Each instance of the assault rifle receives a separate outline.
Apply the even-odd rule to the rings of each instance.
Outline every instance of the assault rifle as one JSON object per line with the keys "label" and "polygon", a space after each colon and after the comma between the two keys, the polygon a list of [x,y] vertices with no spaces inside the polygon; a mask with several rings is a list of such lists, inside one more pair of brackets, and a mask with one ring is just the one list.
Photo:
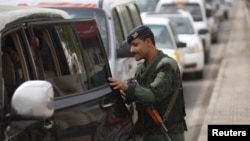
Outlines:
{"label": "assault rifle", "polygon": [[[180,88],[179,84],[173,95],[171,98],[171,99],[166,111],[163,116],[164,119],[163,121],[163,119],[162,118],[156,109],[155,109],[151,106],[147,106],[146,109],[146,111],[154,121],[157,125],[160,125],[162,131],[168,140],[169,141],[171,141],[170,137],[168,136],[168,132],[167,128],[164,123],[164,120],[165,120],[168,118],[170,112],[175,102],[179,92],[179,86]],[[137,85],[139,85],[139,84],[136,79],[132,78],[131,80],[130,78],[128,82],[133,83]]]}
{"label": "assault rifle", "polygon": [[171,141],[170,137],[168,136],[168,132],[167,128],[164,123],[164,122],[156,109],[155,109],[151,106],[147,106],[146,109],[146,111],[157,125],[160,125],[162,131],[164,135],[165,135],[168,140],[169,141]]}
{"label": "assault rifle", "polygon": [[179,91],[180,84],[179,86],[178,84],[178,86],[171,98],[170,102],[163,116],[164,120],[161,117],[157,110],[155,109],[151,106],[146,107],[146,110],[149,114],[156,124],[161,126],[162,131],[169,141],[171,141],[171,140],[168,135],[168,131],[164,123],[165,119],[166,121],[172,108],[177,98]]}

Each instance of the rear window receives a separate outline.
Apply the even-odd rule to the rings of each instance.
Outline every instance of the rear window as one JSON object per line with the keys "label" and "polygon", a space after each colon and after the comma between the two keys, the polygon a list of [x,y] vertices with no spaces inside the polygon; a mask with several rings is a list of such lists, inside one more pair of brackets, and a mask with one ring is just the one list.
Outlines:
{"label": "rear window", "polygon": [[160,11],[160,12],[169,11],[175,11],[179,9],[182,9],[187,11],[190,12],[190,13],[192,16],[195,22],[196,21],[203,21],[201,9],[200,5],[196,3],[177,3],[175,4],[165,4],[161,6]]}
{"label": "rear window", "polygon": [[189,18],[183,17],[168,17],[170,20],[177,34],[194,34],[194,30],[192,25],[188,19]]}
{"label": "rear window", "polygon": [[159,49],[172,49],[174,48],[174,44],[169,31],[166,27],[167,26],[159,25],[148,25],[152,31],[155,37],[156,47]]}
{"label": "rear window", "polygon": [[159,0],[136,0],[136,2],[139,8],[140,12],[147,12],[154,11],[157,4]]}

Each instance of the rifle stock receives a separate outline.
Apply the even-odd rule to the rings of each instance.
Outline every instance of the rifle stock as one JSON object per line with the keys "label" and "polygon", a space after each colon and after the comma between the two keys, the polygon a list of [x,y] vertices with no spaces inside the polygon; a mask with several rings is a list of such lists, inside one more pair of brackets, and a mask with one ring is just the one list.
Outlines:
{"label": "rifle stock", "polygon": [[169,141],[171,141],[170,137],[168,136],[168,132],[167,128],[164,123],[160,115],[157,110],[152,108],[153,107],[148,106],[147,108],[146,106],[146,111],[157,125],[160,125],[161,129],[163,133],[166,137],[168,140]]}

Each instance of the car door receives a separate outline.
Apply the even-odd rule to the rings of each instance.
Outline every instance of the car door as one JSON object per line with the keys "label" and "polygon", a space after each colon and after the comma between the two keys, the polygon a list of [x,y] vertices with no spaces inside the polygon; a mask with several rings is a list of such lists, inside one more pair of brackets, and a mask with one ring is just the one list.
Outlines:
{"label": "car door", "polygon": [[[114,140],[121,140],[126,138],[132,126],[128,110],[122,101],[118,92],[111,89],[107,79],[111,74],[107,58],[100,34],[96,24],[95,20],[80,20],[75,20],[32,22],[26,23],[26,27],[22,33],[26,35],[30,45],[25,50],[30,56],[24,59],[29,66],[27,70],[31,70],[29,79],[40,80],[45,80],[49,82],[53,85],[55,95],[54,100],[54,114],[51,118],[43,120],[20,117],[19,121],[14,120],[10,122],[9,129],[6,133],[9,140],[32,140],[36,141],[43,140],[61,140],[65,141],[82,140],[86,141],[99,140],[107,141]],[[34,44],[35,39],[39,39],[39,46]]]}
{"label": "car door", "polygon": [[[120,45],[124,40],[125,42],[127,37],[126,37],[131,30],[140,25],[142,25],[142,21],[141,19],[139,10],[136,4],[137,3],[126,3],[128,4],[124,4],[117,6],[116,6],[112,9],[112,13],[113,21],[115,26],[116,42],[116,50],[121,50],[122,48],[122,46]],[[118,55],[117,58],[118,56],[117,62],[118,62],[116,67],[119,75],[118,74],[118,78],[125,81],[129,78],[134,75],[137,63],[134,59],[133,55],[131,53],[130,56],[125,58]]]}

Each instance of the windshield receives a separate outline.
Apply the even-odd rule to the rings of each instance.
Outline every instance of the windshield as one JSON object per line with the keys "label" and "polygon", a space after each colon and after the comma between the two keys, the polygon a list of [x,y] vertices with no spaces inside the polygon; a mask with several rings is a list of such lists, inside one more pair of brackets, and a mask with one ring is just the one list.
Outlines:
{"label": "windshield", "polygon": [[154,11],[157,4],[159,0],[136,0],[136,2],[139,8],[140,12],[147,12]]}
{"label": "windshield", "polygon": [[192,16],[195,22],[196,21],[203,21],[201,9],[199,5],[200,4],[192,3],[183,3],[181,4],[166,4],[162,5],[161,10],[160,8],[160,12],[169,11],[175,11],[179,9],[182,9],[187,11],[190,12],[190,13]]}
{"label": "windshield", "polygon": [[161,25],[148,25],[152,31],[155,37],[156,47],[159,49],[174,49],[174,44],[172,38],[171,40],[171,36],[167,28],[165,27],[167,26]]}
{"label": "windshield", "polygon": [[[105,49],[105,50],[108,56],[109,50],[109,35],[108,29],[106,16],[104,11],[100,9],[87,8],[75,7],[56,7],[57,9],[61,9],[67,12],[71,17],[72,18],[92,18],[96,19],[97,24],[100,32],[101,36]],[[55,7],[50,7],[53,8]]]}
{"label": "windshield", "polygon": [[221,5],[222,4],[225,4],[226,3],[225,0],[220,0]]}
{"label": "windshield", "polygon": [[177,34],[194,34],[194,30],[192,25],[188,18],[184,17],[180,17],[182,16],[178,17],[168,17],[170,20]]}

